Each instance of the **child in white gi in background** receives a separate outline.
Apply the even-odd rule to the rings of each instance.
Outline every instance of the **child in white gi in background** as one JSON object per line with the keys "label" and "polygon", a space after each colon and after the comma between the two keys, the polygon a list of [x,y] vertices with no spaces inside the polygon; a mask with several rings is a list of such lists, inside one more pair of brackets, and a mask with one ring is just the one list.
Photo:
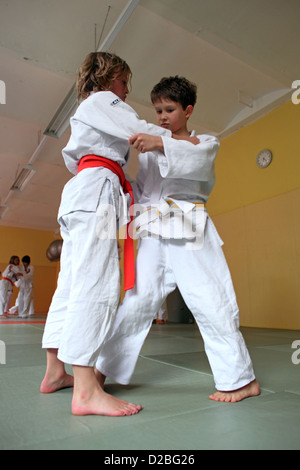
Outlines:
{"label": "child in white gi in background", "polygon": [[9,264],[5,269],[2,274],[2,278],[0,281],[0,318],[6,318],[5,312],[7,314],[9,306],[13,290],[13,287],[20,277],[21,275],[19,271],[19,256],[11,256]]}
{"label": "child in white gi in background", "polygon": [[[113,332],[101,351],[97,364],[99,384],[103,387],[106,376],[122,384],[129,383],[142,346],[157,312],[168,294],[178,286],[184,300],[198,324],[212,370],[217,391],[210,398],[217,401],[235,402],[260,393],[258,383],[255,378],[250,358],[243,338],[239,330],[239,312],[229,270],[221,247],[222,243],[213,224],[204,207],[215,182],[214,163],[219,146],[218,140],[213,136],[199,135],[198,145],[165,137],[159,138],[140,134],[132,137],[130,142],[141,152],[149,152],[139,156],[140,167],[138,175],[135,202],[144,206],[144,211],[135,221],[135,230],[140,237],[136,268],[136,285],[131,291],[127,292],[118,312]],[[183,77],[164,78],[154,88],[150,95],[157,114],[158,122],[162,127],[172,130],[172,136],[181,139],[188,136],[187,122],[196,101],[196,87]],[[192,236],[188,229],[192,217],[198,225]],[[185,224],[181,240],[179,227],[183,219]],[[173,230],[174,238],[167,235]],[[170,209],[174,216],[170,219]]]}
{"label": "child in white gi in background", "polygon": [[[22,276],[16,285],[20,287],[20,289],[17,300],[18,316],[21,318],[26,318],[30,316],[34,315],[33,289],[34,268],[31,264],[30,256],[26,255],[22,257],[22,261],[23,265],[20,270],[20,273],[22,273]],[[13,307],[10,312],[10,314],[14,312],[15,307]]]}
{"label": "child in white gi in background", "polygon": [[[115,317],[119,301],[120,285],[116,219],[120,219],[125,208],[127,218],[127,202],[120,181],[129,156],[129,138],[133,133],[142,132],[158,135],[171,135],[170,131],[140,120],[134,110],[125,103],[131,71],[126,62],[113,54],[96,52],[89,54],[80,69],[77,82],[78,96],[83,99],[71,121],[71,138],[62,153],[67,167],[75,176],[66,185],[63,191],[58,217],[64,242],[61,255],[61,266],[57,288],[50,307],[43,337],[43,348],[47,348],[47,370],[41,385],[41,393],[50,393],[74,384],[72,407],[72,413],[76,415],[92,414],[118,416],[135,414],[141,409],[141,405],[135,405],[107,394],[100,387],[94,372],[95,364]],[[107,236],[103,222],[103,211],[112,209],[112,236]],[[72,364],[74,378],[65,372],[65,363]]]}
{"label": "child in white gi in background", "polygon": [[[9,288],[7,294],[6,304],[4,310],[5,314],[9,316],[9,312],[11,300],[13,292],[13,285],[11,284],[9,284]],[[16,266],[19,266],[20,264],[20,260],[18,256],[12,256],[11,259],[11,263]],[[17,286],[21,279],[20,272],[19,272],[17,276],[17,280],[15,283]]]}

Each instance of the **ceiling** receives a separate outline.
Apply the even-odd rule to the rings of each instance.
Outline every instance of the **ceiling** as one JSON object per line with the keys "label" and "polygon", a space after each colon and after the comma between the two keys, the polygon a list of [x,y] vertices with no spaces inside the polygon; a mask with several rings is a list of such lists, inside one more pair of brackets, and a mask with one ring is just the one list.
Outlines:
{"label": "ceiling", "polygon": [[[140,0],[136,1],[131,15],[108,49],[127,60],[133,72],[132,89],[127,102],[136,109],[141,117],[155,123],[155,117],[149,98],[150,91],[162,76],[183,75],[198,84],[198,101],[189,126],[197,131],[211,133],[222,138],[290,99],[292,82],[299,78],[300,0]],[[52,231],[58,233],[57,214],[62,188],[72,175],[66,169],[60,152],[69,139],[69,128],[60,139],[44,136],[44,131],[74,82],[78,67],[89,52],[98,49],[105,41],[130,3],[128,0],[0,0],[0,199],[0,225]],[[18,174],[27,163],[32,163],[36,172],[22,191],[10,191],[11,186]],[[135,154],[127,170],[133,177],[137,170]]]}

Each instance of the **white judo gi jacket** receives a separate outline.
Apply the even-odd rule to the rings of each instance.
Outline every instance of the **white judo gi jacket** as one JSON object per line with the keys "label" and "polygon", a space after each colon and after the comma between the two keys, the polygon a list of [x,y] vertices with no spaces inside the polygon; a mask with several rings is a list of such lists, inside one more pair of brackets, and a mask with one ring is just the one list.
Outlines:
{"label": "white judo gi jacket", "polygon": [[[243,339],[239,331],[239,312],[229,270],[221,247],[223,243],[205,209],[200,203],[206,203],[215,182],[214,164],[220,142],[214,137],[205,135],[199,135],[200,144],[194,145],[185,141],[179,141],[163,136],[164,152],[150,152],[139,156],[140,167],[135,187],[135,202],[141,204],[141,214],[137,216],[133,232],[140,238],[138,254],[136,262],[136,286],[125,294],[124,302],[120,305],[113,330],[102,350],[96,366],[103,374],[120,383],[125,384],[129,383],[142,346],[158,310],[170,292],[178,287],[186,304],[194,316],[204,341],[206,351],[218,390],[232,390],[240,388],[255,379],[250,358]],[[185,236],[184,230],[180,238],[180,224],[185,217],[189,220],[197,213],[195,238]],[[174,236],[168,237],[170,224],[170,219]],[[168,216],[174,210],[173,219]],[[177,230],[173,230],[177,222]]]}
{"label": "white judo gi jacket", "polygon": [[133,226],[133,234],[135,238],[158,237],[165,239],[193,239],[194,243],[186,248],[196,249],[200,247],[206,222],[207,214],[204,206],[213,188],[215,181],[214,163],[220,143],[215,137],[207,135],[201,135],[201,142],[198,146],[186,141],[178,141],[169,137],[162,137],[164,146],[164,152],[149,152],[146,156],[142,154],[139,158],[139,170],[136,181],[133,185],[136,204],[136,217]]}
{"label": "white judo gi jacket", "polygon": [[47,320],[43,341],[43,348],[58,348],[58,358],[64,362],[84,366],[93,366],[113,321],[119,301],[120,289],[117,238],[117,226],[114,231],[114,237],[102,237],[104,229],[101,224],[103,217],[102,209],[106,207],[114,208],[114,219],[121,219],[120,225],[128,220],[127,214],[124,218],[124,208],[129,202],[122,191],[118,177],[111,171],[105,168],[87,168],[77,174],[78,165],[81,158],[87,155],[96,155],[115,161],[124,169],[128,161],[129,153],[129,145],[128,140],[131,135],[141,132],[156,135],[172,135],[169,131],[141,120],[133,109],[111,92],[105,91],[92,94],[80,104],[75,114],[71,119],[71,136],[67,145],[62,152],[67,168],[76,176],[67,183],[63,191],[58,217],[61,228],[61,234],[64,241],[61,256],[61,265],[57,289],[52,300]]}
{"label": "white judo gi jacket", "polygon": [[12,291],[13,285],[17,280],[16,274],[19,272],[19,268],[17,266],[10,264],[5,269],[2,274],[2,278],[0,281],[0,315],[4,315],[6,304],[7,306],[7,301],[8,293]]}

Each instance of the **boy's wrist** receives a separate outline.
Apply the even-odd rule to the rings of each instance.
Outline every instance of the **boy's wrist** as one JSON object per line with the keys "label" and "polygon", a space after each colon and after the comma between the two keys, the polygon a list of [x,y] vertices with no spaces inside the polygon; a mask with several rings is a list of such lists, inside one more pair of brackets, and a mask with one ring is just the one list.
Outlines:
{"label": "boy's wrist", "polygon": [[129,144],[131,145],[140,152],[143,153],[150,151],[153,151],[158,150],[163,151],[164,147],[163,140],[161,136],[157,136],[146,134],[145,134],[139,133],[141,134],[136,134],[130,137],[129,140]]}
{"label": "boy's wrist", "polygon": [[158,136],[157,141],[157,150],[159,150],[163,152],[164,150],[164,145],[163,140],[161,136]]}

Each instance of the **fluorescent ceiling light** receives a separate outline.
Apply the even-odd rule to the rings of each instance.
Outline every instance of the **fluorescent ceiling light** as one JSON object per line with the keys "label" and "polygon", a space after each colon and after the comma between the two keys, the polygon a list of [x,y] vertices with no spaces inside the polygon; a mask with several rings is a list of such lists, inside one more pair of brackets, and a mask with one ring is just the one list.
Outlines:
{"label": "fluorescent ceiling light", "polygon": [[77,101],[75,91],[75,83],[73,85],[60,106],[53,117],[51,121],[48,125],[43,134],[51,137],[60,138],[69,126],[70,117],[74,114],[77,106]]}
{"label": "fluorescent ceiling light", "polygon": [[31,164],[26,164],[23,168],[17,177],[10,189],[11,190],[18,191],[22,191],[34,174],[36,170],[35,169]]}
{"label": "fluorescent ceiling light", "polygon": [[8,210],[8,208],[7,204],[1,204],[0,207],[0,220],[4,218],[4,216]]}

